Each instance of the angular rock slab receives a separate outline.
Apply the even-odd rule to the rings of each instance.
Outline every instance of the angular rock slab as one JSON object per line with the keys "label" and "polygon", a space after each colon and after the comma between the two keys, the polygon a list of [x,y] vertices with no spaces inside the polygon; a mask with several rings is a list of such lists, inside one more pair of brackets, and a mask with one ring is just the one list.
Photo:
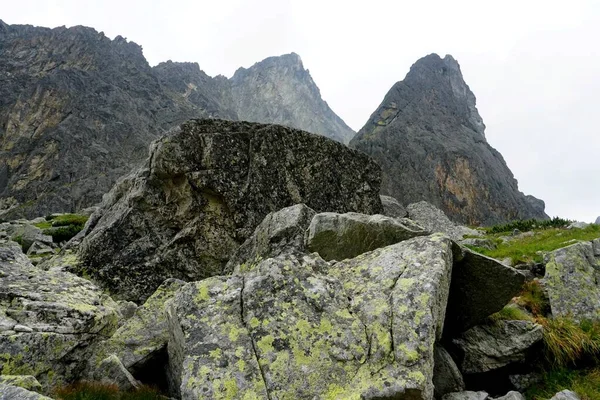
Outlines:
{"label": "angular rock slab", "polygon": [[127,370],[133,373],[149,359],[158,352],[166,347],[169,337],[169,328],[165,311],[165,303],[172,298],[179,289],[184,286],[185,282],[175,279],[167,279],[141,307],[137,308],[133,316],[126,321],[111,337],[98,345],[91,358],[88,367],[88,374],[94,379],[99,380],[103,377],[98,375],[97,369],[106,358],[112,355],[116,356]]}
{"label": "angular rock slab", "polygon": [[464,357],[460,365],[461,371],[466,374],[482,373],[501,368],[512,363],[525,361],[528,350],[543,339],[543,330],[542,326],[529,321],[498,321],[492,324],[477,326],[470,329],[452,342],[463,352]]}
{"label": "angular rock slab", "polygon": [[245,241],[230,259],[226,267],[226,271],[233,271],[236,267],[246,263],[252,263],[259,259],[265,259],[277,256],[287,251],[303,251],[305,248],[304,240],[306,231],[316,213],[315,211],[303,204],[296,205],[284,208],[276,212],[269,213],[255,230],[251,237]]}
{"label": "angular rock slab", "polygon": [[33,266],[22,252],[18,245],[0,245],[0,327],[5,330],[0,332],[0,373],[4,375],[34,375],[46,389],[64,381],[76,378],[81,372],[87,360],[85,349],[103,338],[108,337],[115,331],[117,324],[117,304],[90,282],[69,273],[54,270],[44,271]]}
{"label": "angular rock slab", "polygon": [[383,205],[383,210],[382,214],[389,217],[396,218],[404,218],[408,217],[408,213],[405,207],[401,204],[395,198],[388,196],[381,195],[380,197]]}
{"label": "angular rock slab", "polygon": [[600,259],[595,257],[593,244],[589,242],[582,242],[550,252],[546,259],[546,270],[544,280],[553,317],[567,316],[579,321],[586,319],[593,320],[600,320]]}
{"label": "angular rock slab", "polygon": [[0,400],[53,400],[53,399],[32,391],[30,391],[21,387],[11,385],[3,383],[0,383]]}
{"label": "angular rock slab", "polygon": [[433,382],[435,390],[434,393],[436,399],[440,399],[446,394],[454,392],[462,392],[465,388],[465,384],[461,372],[448,352],[440,345],[436,345],[434,349],[434,365]]}
{"label": "angular rock slab", "polygon": [[454,240],[460,240],[466,235],[480,235],[480,233],[476,230],[461,226],[456,224],[449,219],[444,212],[433,205],[425,201],[419,201],[421,202],[409,204],[407,207],[409,218],[431,232],[440,232],[445,234]]}
{"label": "angular rock slab", "polygon": [[520,292],[525,281],[525,276],[517,270],[507,266],[496,260],[463,248],[455,246],[455,263],[453,271],[450,298],[448,305],[445,330],[450,335],[462,332],[485,321],[488,316],[502,309],[515,296]]}
{"label": "angular rock slab", "polygon": [[172,332],[169,343],[170,373],[173,391],[184,399],[223,397],[246,398],[342,399],[351,398],[375,399],[408,396],[417,399],[432,399],[433,351],[435,341],[441,337],[452,266],[452,242],[446,237],[432,236],[415,238],[331,265],[313,255],[285,254],[247,266],[236,275],[228,277],[215,277],[186,285],[171,302],[168,312]]}
{"label": "angular rock slab", "polygon": [[428,235],[427,231],[410,220],[392,218],[382,215],[368,215],[356,213],[350,213],[340,214],[328,212],[318,214],[312,219],[306,235],[306,246],[309,251],[316,252],[325,260],[342,260],[352,258],[369,251],[388,246],[414,237]]}
{"label": "angular rock slab", "polygon": [[295,204],[303,203],[316,211],[379,213],[382,209],[379,193],[381,179],[379,166],[367,156],[326,138],[281,126],[210,119],[188,121],[152,144],[149,157],[144,166],[119,182],[106,196],[89,229],[79,248],[82,260],[89,273],[112,292],[127,300],[144,301],[167,278],[176,278],[188,281],[223,274],[229,257],[252,233],[267,214]]}
{"label": "angular rock slab", "polygon": [[32,391],[41,392],[42,387],[38,380],[34,376],[28,375],[0,375],[0,384],[4,384],[9,385],[16,386]]}

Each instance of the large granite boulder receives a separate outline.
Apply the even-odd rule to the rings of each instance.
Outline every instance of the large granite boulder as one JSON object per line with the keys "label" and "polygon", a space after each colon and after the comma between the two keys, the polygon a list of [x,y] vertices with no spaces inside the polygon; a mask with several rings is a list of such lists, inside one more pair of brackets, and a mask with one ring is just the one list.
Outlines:
{"label": "large granite boulder", "polygon": [[169,343],[169,375],[173,392],[183,399],[212,398],[287,398],[302,399],[325,398],[391,398],[432,399],[433,393],[434,343],[441,337],[452,266],[452,245],[449,239],[441,236],[415,238],[364,254],[354,259],[330,264],[315,256],[288,253],[239,268],[233,276],[213,277],[184,286],[171,302],[168,311],[171,335]]}
{"label": "large granite boulder", "polygon": [[31,375],[37,378],[45,389],[78,377],[87,361],[87,349],[96,342],[111,335],[117,328],[117,304],[92,283],[69,273],[56,270],[44,271],[33,266],[16,243],[9,242],[0,244],[0,374],[5,375]]}
{"label": "large granite boulder", "polygon": [[330,139],[281,126],[217,120],[190,120],[152,144],[149,157],[144,166],[119,182],[105,198],[92,227],[79,247],[82,260],[88,273],[119,297],[133,301],[147,298],[168,277],[186,280],[196,280],[223,273],[229,257],[251,234],[268,213],[302,202],[316,211],[379,213],[383,209],[379,196],[380,168],[366,156]]}
{"label": "large granite boulder", "polygon": [[229,260],[226,269],[227,272],[232,271],[235,267],[248,262],[253,262],[260,259],[272,258],[285,252],[294,250],[305,251],[305,234],[316,212],[302,203],[293,206],[287,207],[275,212],[269,213],[256,229],[252,235],[240,246]]}
{"label": "large granite boulder", "polygon": [[464,356],[460,365],[461,371],[465,374],[474,374],[487,372],[515,363],[524,362],[528,353],[534,345],[543,339],[543,327],[530,321],[498,321],[494,323],[474,327],[465,332],[458,338],[452,341],[459,348]]}
{"label": "large granite boulder", "polygon": [[51,398],[47,397],[36,392],[30,391],[21,387],[8,384],[0,382],[0,400],[52,400]]}
{"label": "large granite boulder", "polygon": [[546,256],[546,269],[544,281],[550,304],[552,315],[556,317],[561,316],[568,316],[579,321],[586,319],[600,320],[600,258],[596,257],[594,243],[586,242],[581,242],[553,251]]}
{"label": "large granite boulder", "polygon": [[509,267],[494,259],[482,255],[465,248],[460,248],[456,244],[455,249],[455,261],[452,278],[452,282],[445,326],[445,331],[451,336],[466,330],[485,321],[487,317],[503,308],[515,296],[520,292],[526,277],[516,269]]}
{"label": "large granite boulder", "polygon": [[339,214],[335,213],[319,213],[312,219],[306,235],[306,246],[309,251],[318,253],[324,260],[341,260],[355,257],[361,254],[415,237],[429,234],[424,229],[408,219],[398,219],[380,215],[368,215],[356,213]]}

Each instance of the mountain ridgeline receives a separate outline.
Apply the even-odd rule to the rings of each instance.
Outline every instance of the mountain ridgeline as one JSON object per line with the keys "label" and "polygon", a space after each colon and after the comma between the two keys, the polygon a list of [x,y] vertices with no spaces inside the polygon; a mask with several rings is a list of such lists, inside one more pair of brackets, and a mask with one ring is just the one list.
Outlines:
{"label": "mountain ridgeline", "polygon": [[173,127],[193,118],[214,118],[285,125],[321,135],[346,144],[371,156],[383,168],[382,194],[391,195],[404,204],[425,200],[439,207],[455,220],[472,224],[488,224],[520,218],[546,218],[543,201],[519,193],[516,181],[499,153],[486,142],[483,122],[475,106],[475,97],[463,79],[458,63],[450,55],[443,59],[433,53],[415,63],[404,81],[395,84],[357,136],[321,97],[319,89],[296,53],[266,59],[248,68],[239,68],[230,80],[223,76],[210,77],[195,63],[163,62],[152,68],[147,62],[140,46],[119,36],[112,40],[91,28],[80,27],[50,29],[23,25],[8,25],[0,20],[0,220],[46,215],[53,212],[73,212],[97,204],[119,178],[141,164],[148,153],[148,145]]}
{"label": "mountain ridgeline", "polygon": [[211,77],[200,70],[198,64],[166,62],[152,68],[145,59],[140,46],[119,36],[112,40],[93,29],[79,26],[70,28],[61,27],[53,29],[19,25],[8,25],[0,20],[0,214],[3,219],[44,215],[48,213],[79,210],[97,203],[119,177],[127,173],[147,156],[149,144],[171,128],[191,118],[220,118],[282,124],[317,133],[345,143],[355,134],[321,99],[319,90],[296,54],[270,58],[247,69],[240,69],[231,80],[221,76]]}
{"label": "mountain ridgeline", "polygon": [[477,110],[475,97],[464,80],[458,62],[448,55],[443,59],[434,53],[416,61],[404,80],[395,84],[386,95],[381,104],[349,145],[368,154],[383,168],[382,193],[397,198],[403,205],[425,200],[439,207],[454,220],[474,225],[496,223],[508,220],[531,218],[548,218],[544,211],[544,202],[532,196],[526,196],[518,190],[517,182],[500,153],[487,143],[484,132],[485,126]]}

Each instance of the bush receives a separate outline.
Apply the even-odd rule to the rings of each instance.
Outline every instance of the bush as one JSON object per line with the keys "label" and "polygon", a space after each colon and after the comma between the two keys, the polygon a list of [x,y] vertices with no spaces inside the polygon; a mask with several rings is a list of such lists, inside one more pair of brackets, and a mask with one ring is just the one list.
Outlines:
{"label": "bush", "polygon": [[56,389],[54,393],[58,400],[154,400],[165,399],[158,390],[147,386],[143,386],[137,390],[126,392],[119,391],[118,387],[114,385],[109,385],[93,382],[79,382],[62,388]]}
{"label": "bush", "polygon": [[496,225],[485,229],[491,234],[512,232],[517,229],[522,232],[530,231],[534,229],[563,228],[567,226],[573,222],[559,217],[555,217],[548,220],[537,220],[533,219],[514,221],[506,224]]}

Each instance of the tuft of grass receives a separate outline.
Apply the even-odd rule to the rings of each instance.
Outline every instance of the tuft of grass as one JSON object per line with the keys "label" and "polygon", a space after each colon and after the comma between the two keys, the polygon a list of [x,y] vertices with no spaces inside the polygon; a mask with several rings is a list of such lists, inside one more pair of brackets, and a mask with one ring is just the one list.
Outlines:
{"label": "tuft of grass", "polygon": [[79,382],[55,390],[54,394],[57,400],[159,400],[166,399],[161,395],[159,391],[151,387],[145,386],[133,391],[125,392],[120,391],[116,385],[110,385],[93,382]]}
{"label": "tuft of grass", "polygon": [[75,225],[79,225],[84,226],[88,219],[88,216],[75,214],[66,214],[53,217],[46,217],[47,220],[51,222],[51,227],[57,227]]}
{"label": "tuft of grass", "polygon": [[496,313],[491,315],[490,317],[492,321],[511,320],[517,320],[534,321],[534,318],[526,312],[514,305],[510,304],[503,308],[503,309]]}
{"label": "tuft of grass", "polygon": [[542,286],[538,280],[534,280],[525,283],[516,301],[517,304],[525,308],[537,317],[544,317],[550,310],[550,305],[546,294]]}
{"label": "tuft of grass", "polygon": [[50,228],[52,225],[52,223],[48,221],[44,221],[46,222],[40,222],[33,225],[43,230],[46,229]]}
{"label": "tuft of grass", "polygon": [[535,384],[525,392],[525,397],[529,400],[544,400],[552,398],[555,394],[563,390],[571,390],[575,392],[584,400],[600,400],[600,369],[585,370],[579,371],[564,368],[546,372],[542,374],[541,382]]}
{"label": "tuft of grass", "polygon": [[551,366],[558,367],[575,366],[579,363],[597,362],[600,357],[600,322],[587,322],[578,323],[569,318],[562,317],[549,319],[543,318],[538,318],[537,322],[543,326],[545,351],[547,359]]}
{"label": "tuft of grass", "polygon": [[502,259],[510,257],[515,264],[531,262],[542,262],[542,257],[538,252],[547,252],[555,250],[568,245],[575,241],[590,241],[600,237],[600,225],[592,224],[582,229],[575,228],[573,229],[566,229],[552,228],[536,231],[535,235],[514,239],[504,243],[499,244],[496,249],[490,250],[482,248],[475,249],[475,251],[493,258]]}

